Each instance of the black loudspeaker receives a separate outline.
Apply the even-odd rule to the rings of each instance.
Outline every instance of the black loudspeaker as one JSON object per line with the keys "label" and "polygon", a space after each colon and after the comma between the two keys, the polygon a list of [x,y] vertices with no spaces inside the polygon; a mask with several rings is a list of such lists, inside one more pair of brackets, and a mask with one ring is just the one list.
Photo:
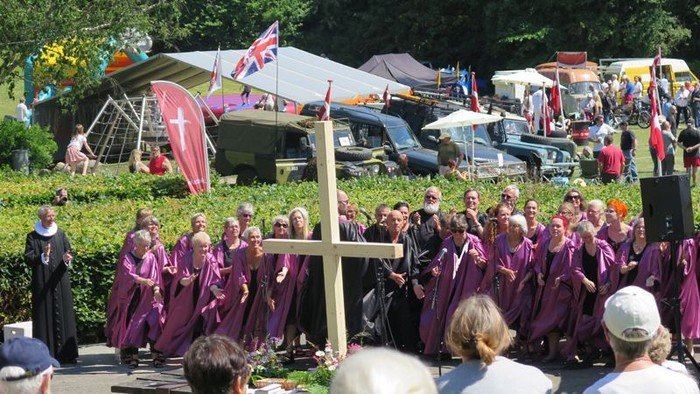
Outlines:
{"label": "black loudspeaker", "polygon": [[648,242],[671,241],[693,238],[693,214],[689,180],[688,174],[648,178],[644,178],[640,180],[643,209],[642,214],[645,220],[646,237]]}

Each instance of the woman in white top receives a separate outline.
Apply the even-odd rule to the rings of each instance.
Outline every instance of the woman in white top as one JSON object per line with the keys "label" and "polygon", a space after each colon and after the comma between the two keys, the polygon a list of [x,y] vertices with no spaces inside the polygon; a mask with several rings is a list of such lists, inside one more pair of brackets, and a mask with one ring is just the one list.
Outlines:
{"label": "woman in white top", "polygon": [[520,364],[499,355],[511,345],[511,338],[506,324],[497,307],[490,297],[482,294],[473,296],[463,301],[454,313],[447,332],[446,343],[452,353],[462,358],[463,363],[436,380],[440,393],[552,393],[552,382],[537,368]]}
{"label": "woman in white top", "polygon": [[[76,170],[79,164],[83,163],[82,175],[86,175],[88,170],[89,158],[97,158],[89,146],[84,131],[83,125],[77,124],[75,130],[72,135],[66,151],[65,162],[70,166],[71,176],[75,175]],[[81,152],[83,146],[89,154],[88,156]]]}

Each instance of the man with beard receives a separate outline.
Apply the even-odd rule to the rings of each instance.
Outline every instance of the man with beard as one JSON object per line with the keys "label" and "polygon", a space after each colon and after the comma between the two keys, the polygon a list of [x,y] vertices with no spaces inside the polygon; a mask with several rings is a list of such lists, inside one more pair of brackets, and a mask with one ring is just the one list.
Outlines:
{"label": "man with beard", "polygon": [[425,190],[423,208],[413,212],[411,215],[411,219],[414,225],[411,230],[414,241],[415,239],[421,269],[428,265],[435,255],[442,241],[440,237],[440,220],[443,214],[440,210],[440,202],[442,198],[441,191],[436,186],[432,186]]}
{"label": "man with beard", "polygon": [[463,200],[465,205],[465,211],[460,212],[465,215],[467,219],[467,232],[478,237],[481,237],[488,217],[485,213],[479,211],[478,205],[480,201],[478,191],[474,189],[468,189],[464,194]]}
{"label": "man with beard", "polygon": [[[302,330],[306,335],[308,341],[318,346],[323,346],[328,337],[328,333],[325,298],[323,260],[322,256],[310,256],[302,268],[308,270],[308,275],[301,289],[301,295],[299,319]],[[362,290],[362,278],[367,269],[367,260],[363,258],[357,258],[343,257],[342,262],[342,274],[347,337],[349,341],[362,330],[363,319]],[[348,221],[345,216],[349,202],[347,194],[341,190],[337,190],[340,234],[340,241],[357,242],[365,242],[356,222]],[[321,227],[320,223],[314,227],[312,239],[321,240]]]}

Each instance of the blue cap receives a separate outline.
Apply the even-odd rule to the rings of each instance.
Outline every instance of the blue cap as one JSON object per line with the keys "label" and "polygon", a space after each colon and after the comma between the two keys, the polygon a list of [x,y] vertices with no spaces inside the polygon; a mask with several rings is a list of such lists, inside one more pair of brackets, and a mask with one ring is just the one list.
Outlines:
{"label": "blue cap", "polygon": [[32,377],[40,374],[51,366],[56,367],[60,367],[58,361],[51,356],[47,347],[44,343],[37,339],[24,337],[17,337],[9,340],[0,346],[0,369],[10,366],[18,367],[25,370],[25,374],[15,377],[5,378],[5,380],[12,381]]}

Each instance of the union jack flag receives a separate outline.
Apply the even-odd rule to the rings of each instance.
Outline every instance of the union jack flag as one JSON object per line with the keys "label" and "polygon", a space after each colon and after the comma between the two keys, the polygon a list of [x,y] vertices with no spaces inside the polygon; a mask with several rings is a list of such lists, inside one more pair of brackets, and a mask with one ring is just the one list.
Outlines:
{"label": "union jack flag", "polygon": [[277,20],[271,26],[256,39],[237,63],[233,73],[231,75],[234,80],[239,80],[261,70],[266,63],[277,60],[279,29],[279,25]]}

